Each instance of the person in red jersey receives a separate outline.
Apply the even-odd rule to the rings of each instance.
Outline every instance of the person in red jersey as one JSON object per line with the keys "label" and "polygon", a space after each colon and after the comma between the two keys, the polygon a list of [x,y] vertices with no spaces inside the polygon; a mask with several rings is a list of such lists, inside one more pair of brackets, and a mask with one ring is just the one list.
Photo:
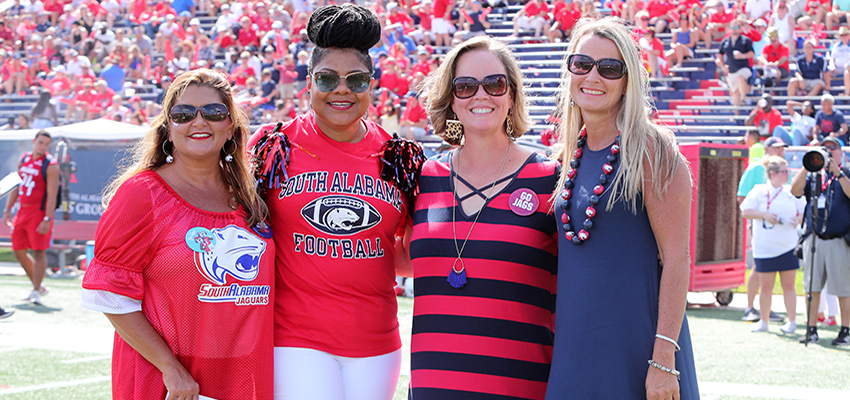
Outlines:
{"label": "person in red jersey", "polygon": [[[4,223],[12,229],[11,239],[13,252],[33,284],[33,289],[24,300],[36,304],[41,304],[41,296],[48,294],[48,288],[42,285],[47,265],[45,250],[49,248],[52,242],[53,214],[59,189],[59,168],[57,160],[51,157],[47,152],[52,140],[51,134],[41,129],[34,137],[32,151],[23,154],[18,164],[18,173],[22,181],[17,190],[10,193],[3,212]],[[17,202],[20,206],[13,221],[11,210]],[[32,249],[33,257],[27,253]]]}
{"label": "person in red jersey", "polygon": [[438,70],[426,81],[427,109],[436,134],[459,148],[426,161],[420,179],[409,245],[414,277],[415,300],[411,344],[411,396],[418,400],[467,399],[544,399],[552,356],[556,265],[557,226],[552,213],[552,190],[557,182],[558,163],[514,142],[528,129],[529,120],[521,70],[507,46],[485,35],[465,42],[451,50]]}
{"label": "person in red jersey", "polygon": [[380,40],[380,23],[373,12],[361,6],[347,4],[320,7],[311,14],[307,28],[310,41],[316,45],[308,66],[311,111],[287,123],[261,127],[249,142],[261,171],[285,165],[285,171],[261,175],[258,180],[269,206],[271,227],[276,237],[275,342],[275,397],[290,400],[391,400],[395,392],[401,364],[401,346],[395,294],[395,236],[407,224],[409,201],[400,186],[384,181],[381,167],[387,160],[377,156],[385,145],[398,144],[382,127],[363,118],[369,108],[371,91],[376,83],[372,80],[373,64],[367,50]]}
{"label": "person in red jersey", "polygon": [[247,116],[233,103],[230,85],[223,76],[205,68],[180,74],[169,87],[162,111],[151,123],[151,130],[135,149],[134,163],[111,183],[104,198],[105,211],[98,225],[94,253],[83,280],[82,306],[105,314],[116,330],[113,347],[112,380],[112,399],[198,399],[199,395],[217,399],[271,400],[273,391],[273,315],[274,243],[265,221],[268,211],[257,194],[243,145],[249,133]]}

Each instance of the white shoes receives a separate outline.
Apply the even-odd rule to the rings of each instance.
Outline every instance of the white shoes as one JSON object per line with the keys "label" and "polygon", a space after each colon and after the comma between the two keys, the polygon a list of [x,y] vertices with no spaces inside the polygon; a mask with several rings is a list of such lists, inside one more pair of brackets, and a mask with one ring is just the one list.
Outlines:
{"label": "white shoes", "polygon": [[796,329],[796,322],[793,321],[789,321],[780,328],[781,331],[786,334],[793,334]]}
{"label": "white shoes", "polygon": [[46,296],[49,292],[49,288],[43,285],[37,290],[32,290],[29,295],[23,298],[22,301],[27,301],[31,303],[41,305],[41,297]]}
{"label": "white shoes", "polygon": [[763,320],[759,320],[756,324],[754,328],[751,329],[751,332],[764,332],[768,331],[768,323]]}

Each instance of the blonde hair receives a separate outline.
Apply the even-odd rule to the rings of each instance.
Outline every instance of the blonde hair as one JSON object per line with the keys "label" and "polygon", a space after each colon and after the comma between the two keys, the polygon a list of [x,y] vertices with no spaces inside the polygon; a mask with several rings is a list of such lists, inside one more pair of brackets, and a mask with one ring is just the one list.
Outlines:
{"label": "blonde hair", "polygon": [[[453,87],[457,62],[461,55],[474,50],[482,50],[487,51],[499,58],[506,71],[509,86],[508,92],[514,103],[512,112],[510,116],[513,128],[512,138],[517,138],[527,131],[529,126],[527,110],[527,100],[522,90],[522,74],[519,66],[510,50],[506,45],[487,36],[479,36],[466,41],[452,49],[435,73],[429,75],[425,80],[422,92],[427,94],[423,102],[429,115],[435,133],[443,138],[446,128],[446,120],[453,119],[451,106],[454,98]],[[457,145],[461,144],[449,141],[450,144]]]}
{"label": "blonde hair", "polygon": [[770,177],[770,172],[777,173],[782,166],[787,166],[787,161],[783,157],[777,156],[767,156],[762,158],[761,162],[765,170],[765,176],[769,181]]}
{"label": "blonde hair", "polygon": [[[615,119],[616,125],[620,132],[620,167],[611,187],[612,194],[609,198],[606,209],[610,210],[617,201],[626,201],[633,212],[637,212],[639,195],[645,190],[644,164],[648,161],[652,184],[651,190],[660,198],[667,189],[679,165],[684,162],[672,132],[652,122],[648,116],[652,108],[648,98],[648,74],[643,65],[639,51],[622,19],[607,17],[598,20],[583,19],[579,21],[568,48],[568,54],[573,54],[584,37],[593,35],[612,41],[617,47],[626,66],[626,73],[621,79],[626,79],[625,92],[619,104]],[[557,158],[564,166],[568,165],[577,146],[577,140],[584,125],[580,105],[569,106],[571,99],[570,90],[572,74],[568,71],[565,58],[558,108],[563,121],[559,128],[562,148]],[[564,185],[569,168],[563,168],[556,191]]]}
{"label": "blonde hair", "polygon": [[[265,204],[255,191],[255,182],[246,156],[245,145],[250,134],[247,116],[234,102],[229,82],[223,74],[207,69],[197,69],[179,75],[169,87],[163,103],[163,111],[151,121],[151,129],[135,146],[122,171],[106,188],[102,203],[105,209],[109,202],[123,183],[137,174],[147,171],[155,171],[166,163],[166,155],[162,150],[165,142],[169,140],[169,112],[189,86],[208,87],[217,91],[230,113],[233,140],[237,144],[234,152],[226,153],[223,148],[220,152],[220,165],[225,179],[232,190],[232,194],[236,200],[246,211],[245,222],[252,226],[266,219],[268,215],[268,210]],[[234,155],[232,162],[225,162],[228,153]],[[225,148],[231,147],[226,143]]]}

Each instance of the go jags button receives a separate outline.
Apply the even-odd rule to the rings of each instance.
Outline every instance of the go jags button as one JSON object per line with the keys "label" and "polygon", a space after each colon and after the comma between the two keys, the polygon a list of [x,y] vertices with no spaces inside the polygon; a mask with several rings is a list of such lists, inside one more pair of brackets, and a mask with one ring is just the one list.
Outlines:
{"label": "go jags button", "polygon": [[203,227],[193,227],[186,234],[185,239],[187,246],[192,250],[199,253],[211,252],[215,246],[217,240],[211,230]]}
{"label": "go jags button", "polygon": [[510,195],[509,202],[510,209],[516,214],[520,216],[528,216],[536,212],[539,206],[539,201],[536,193],[529,189],[525,188],[521,188],[516,190]]}

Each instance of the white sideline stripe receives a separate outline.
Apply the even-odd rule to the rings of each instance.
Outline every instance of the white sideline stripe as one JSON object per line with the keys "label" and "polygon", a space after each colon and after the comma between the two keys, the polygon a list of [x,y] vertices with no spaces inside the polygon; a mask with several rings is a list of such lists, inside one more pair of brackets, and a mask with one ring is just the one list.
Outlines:
{"label": "white sideline stripe", "polygon": [[20,393],[38,391],[48,389],[65,387],[82,385],[107,381],[111,380],[111,375],[78,380],[57,382],[39,385],[27,386],[18,388],[6,389],[0,390],[0,395]]}
{"label": "white sideline stripe", "polygon": [[82,362],[98,361],[102,360],[111,359],[112,355],[102,355],[98,356],[95,356],[83,358],[74,359],[66,360],[61,361],[61,363],[65,364],[84,363]]}
{"label": "white sideline stripe", "polygon": [[845,400],[850,398],[850,390],[827,389],[770,385],[744,384],[717,382],[703,382],[698,382],[699,390],[701,395],[718,395],[743,397],[781,399],[804,400]]}

